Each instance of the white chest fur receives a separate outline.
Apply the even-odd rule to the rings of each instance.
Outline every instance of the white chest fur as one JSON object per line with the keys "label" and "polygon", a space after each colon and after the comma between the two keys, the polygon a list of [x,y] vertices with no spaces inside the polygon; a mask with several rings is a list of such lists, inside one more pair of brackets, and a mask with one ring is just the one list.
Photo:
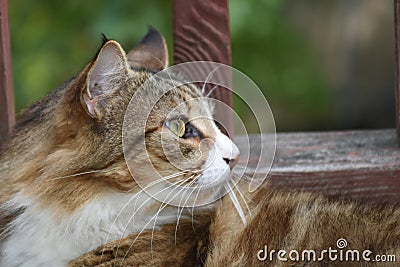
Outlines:
{"label": "white chest fur", "polygon": [[[126,194],[110,193],[110,195],[101,199],[94,200],[81,209],[65,219],[55,218],[52,208],[40,209],[35,206],[32,200],[23,197],[22,194],[18,194],[7,203],[7,208],[16,208],[25,207],[25,212],[16,218],[12,223],[10,236],[3,245],[2,252],[1,266],[20,266],[24,267],[43,266],[66,266],[69,261],[109,241],[118,239],[134,232],[138,232],[143,229],[152,229],[155,223],[147,223],[153,216],[145,209],[155,202],[144,193],[134,194]],[[164,224],[176,220],[176,214],[157,217],[157,224]]]}

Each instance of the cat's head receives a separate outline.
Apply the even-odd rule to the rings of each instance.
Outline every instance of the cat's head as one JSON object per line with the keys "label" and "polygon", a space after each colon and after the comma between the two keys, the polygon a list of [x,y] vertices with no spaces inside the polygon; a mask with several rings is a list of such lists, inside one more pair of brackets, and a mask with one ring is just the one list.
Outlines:
{"label": "cat's head", "polygon": [[[148,184],[161,177],[169,177],[169,184],[211,187],[213,192],[218,191],[229,179],[231,169],[238,160],[239,152],[237,148],[228,137],[222,134],[212,118],[212,108],[199,87],[192,84],[185,84],[175,87],[178,78],[168,75],[154,75],[168,67],[168,57],[165,39],[156,30],[150,30],[143,40],[128,53],[124,52],[120,44],[113,40],[105,40],[95,57],[76,78],[72,80],[24,113],[16,131],[24,132],[29,127],[32,134],[38,132],[37,148],[30,149],[31,173],[36,172],[37,179],[31,183],[27,191],[49,203],[60,202],[65,203],[74,202],[76,207],[97,195],[110,190],[121,192],[135,192],[139,190],[138,181]],[[125,114],[129,105],[146,109],[151,105],[144,129],[137,129],[134,125],[135,120],[139,118],[134,114],[127,119]],[[145,151],[139,149],[135,138],[139,136],[144,141]],[[125,137],[124,149],[122,135],[123,129],[131,130],[134,134]],[[141,159],[146,159],[154,168],[150,171],[146,164],[142,163]],[[150,103],[153,95],[163,95],[154,103]],[[134,97],[140,87],[142,93],[140,97]],[[133,164],[125,163],[132,159]],[[156,172],[160,177],[153,177]]]}

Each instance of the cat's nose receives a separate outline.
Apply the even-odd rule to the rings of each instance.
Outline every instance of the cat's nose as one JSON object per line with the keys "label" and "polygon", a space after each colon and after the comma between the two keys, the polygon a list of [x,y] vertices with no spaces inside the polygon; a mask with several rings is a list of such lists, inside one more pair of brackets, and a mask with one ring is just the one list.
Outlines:
{"label": "cat's nose", "polygon": [[224,161],[229,165],[230,169],[234,169],[233,168],[237,163],[239,161],[239,157],[241,156],[237,155],[236,157],[231,159],[232,158],[223,158]]}
{"label": "cat's nose", "polygon": [[218,153],[226,164],[228,164],[231,170],[235,166],[239,159],[239,156],[240,152],[237,146],[233,143],[231,139],[230,139],[225,135],[220,132],[217,135],[215,145],[218,152]]}

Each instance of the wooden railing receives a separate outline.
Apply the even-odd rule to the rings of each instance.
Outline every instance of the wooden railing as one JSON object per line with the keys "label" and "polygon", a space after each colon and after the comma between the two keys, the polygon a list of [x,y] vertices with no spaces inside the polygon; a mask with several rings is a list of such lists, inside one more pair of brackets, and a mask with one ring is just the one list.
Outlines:
{"label": "wooden railing", "polygon": [[[278,134],[278,141],[276,157],[270,173],[269,178],[274,185],[290,190],[304,190],[322,193],[328,195],[360,200],[389,201],[399,201],[400,193],[400,152],[396,136],[396,130],[357,131],[351,131],[316,133],[300,133]],[[231,61],[228,6],[228,0],[174,0],[174,57],[175,63],[200,60],[206,60],[219,62],[230,65]],[[1,0],[0,18],[1,22],[0,65],[1,70],[0,97],[0,142],[4,140],[14,124],[14,108],[11,69],[9,32],[8,27],[7,0]],[[394,0],[396,49],[396,105],[397,135],[400,141],[400,82],[400,0]],[[229,91],[216,91],[213,96],[232,106],[232,97]],[[218,113],[219,118],[232,130],[232,114]],[[258,173],[257,175],[265,176],[267,173]]]}

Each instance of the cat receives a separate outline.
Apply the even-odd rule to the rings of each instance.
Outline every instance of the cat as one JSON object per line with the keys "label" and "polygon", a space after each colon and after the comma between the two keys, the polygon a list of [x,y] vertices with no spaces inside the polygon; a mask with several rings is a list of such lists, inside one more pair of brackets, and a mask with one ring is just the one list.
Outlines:
{"label": "cat", "polygon": [[[118,42],[105,38],[99,51],[79,75],[71,79],[25,110],[20,116],[9,142],[3,146],[0,158],[0,200],[1,244],[0,266],[65,266],[72,260],[112,240],[118,240],[131,234],[177,222],[177,212],[183,218],[189,218],[191,214],[171,204],[165,205],[145,192],[137,181],[154,182],[153,171],[138,164],[135,173],[141,177],[133,177],[124,158],[122,134],[125,114],[133,95],[146,84],[149,97],[156,92],[163,94],[148,116],[145,130],[132,128],[132,132],[144,130],[143,136],[147,155],[139,154],[134,156],[149,158],[155,168],[162,176],[159,180],[168,177],[168,183],[163,184],[165,193],[174,194],[177,186],[202,190],[198,198],[204,201],[215,198],[230,179],[231,170],[238,160],[239,152],[235,145],[216,125],[212,118],[196,118],[202,114],[212,114],[212,106],[204,99],[200,88],[191,84],[183,84],[174,88],[180,77],[167,76],[154,78],[156,73],[168,67],[168,55],[165,40],[157,30],[150,29],[146,36],[127,54]],[[141,107],[148,105],[146,97],[137,99],[136,106]],[[198,208],[200,212],[208,213],[213,209],[211,204]],[[167,112],[179,106],[174,117],[167,117]],[[174,165],[171,161],[185,162],[183,170]],[[130,151],[136,151],[136,143],[132,141]],[[168,151],[168,158],[162,145],[162,139]]]}

